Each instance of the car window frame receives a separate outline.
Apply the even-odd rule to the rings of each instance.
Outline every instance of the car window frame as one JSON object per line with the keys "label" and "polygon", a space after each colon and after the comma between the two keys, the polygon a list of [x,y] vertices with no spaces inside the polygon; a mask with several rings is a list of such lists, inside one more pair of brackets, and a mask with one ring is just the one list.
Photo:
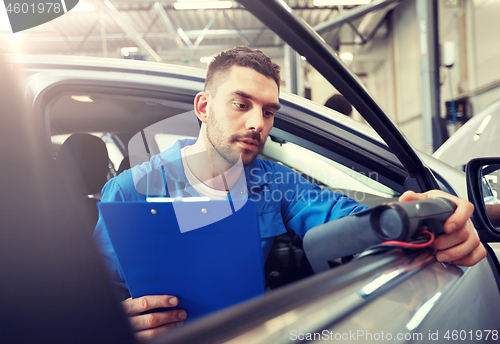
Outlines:
{"label": "car window frame", "polygon": [[376,131],[388,145],[408,172],[407,187],[417,192],[427,191],[433,189],[440,189],[439,185],[430,171],[423,163],[414,150],[363,85],[357,76],[350,71],[332,49],[305,21],[294,14],[292,9],[283,1],[249,0],[237,0],[242,5],[265,25],[292,47],[295,51],[306,58],[310,65],[318,71],[323,77],[353,105],[360,114]]}

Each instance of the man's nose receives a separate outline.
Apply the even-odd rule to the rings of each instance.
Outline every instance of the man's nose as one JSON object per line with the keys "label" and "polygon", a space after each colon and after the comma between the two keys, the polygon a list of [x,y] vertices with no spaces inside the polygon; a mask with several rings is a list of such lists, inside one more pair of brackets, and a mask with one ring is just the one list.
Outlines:
{"label": "man's nose", "polygon": [[248,117],[246,125],[248,131],[249,130],[260,132],[263,130],[264,122],[263,114],[263,110],[257,107],[256,107],[247,113]]}

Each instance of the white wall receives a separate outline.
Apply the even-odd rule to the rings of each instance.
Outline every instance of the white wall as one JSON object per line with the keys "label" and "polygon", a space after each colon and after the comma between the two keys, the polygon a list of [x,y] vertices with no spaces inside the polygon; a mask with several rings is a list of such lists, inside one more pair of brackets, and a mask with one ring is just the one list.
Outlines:
{"label": "white wall", "polygon": [[[445,6],[445,2],[439,0],[439,18],[440,44],[446,41],[454,41],[456,46],[456,62],[451,71],[444,67],[440,69],[442,116],[445,115],[444,103],[450,100],[450,72],[451,76],[453,97],[469,96],[473,107],[472,111],[475,115],[496,99],[500,99],[500,19],[500,0],[461,0],[458,8]],[[384,40],[375,41],[372,50],[385,49],[387,58],[383,64],[369,73],[365,83],[369,90],[414,146],[419,149],[424,150],[422,119],[422,100],[419,53],[419,40],[416,9],[416,0],[407,0],[400,3],[394,10],[392,16],[392,28],[389,36]]]}
{"label": "white wall", "polygon": [[371,94],[377,101],[379,105],[394,122],[397,122],[396,104],[395,99],[393,64],[393,58],[391,54],[392,49],[391,44],[391,39],[389,36],[381,39],[374,40],[370,49],[370,55],[374,55],[379,57],[379,62],[368,75],[364,78],[362,80]]}
{"label": "white wall", "polygon": [[[387,114],[396,124],[411,143],[417,148],[423,150],[423,133],[421,115],[422,108],[419,57],[419,50],[418,33],[416,23],[416,8],[414,0],[407,0],[395,8],[393,16],[393,28],[390,34],[383,38],[379,38],[371,43],[369,51],[364,53],[369,57],[376,56],[380,61],[362,80],[368,90]],[[312,100],[322,104],[336,91],[315,70],[308,74],[309,81],[313,87],[311,88]]]}
{"label": "white wall", "polygon": [[314,69],[312,69],[307,75],[308,81],[311,86],[311,100],[320,104],[324,104],[333,94],[339,93],[325,78]]}
{"label": "white wall", "polygon": [[475,11],[475,35],[474,37],[475,45],[477,67],[477,86],[480,87],[499,80],[500,74],[500,1],[485,0],[479,1],[474,1],[475,5]]}
{"label": "white wall", "polygon": [[478,0],[474,1],[470,0],[474,6],[469,4],[471,8],[470,13],[471,19],[474,29],[470,34],[471,38],[470,41],[472,60],[475,60],[475,65],[471,66],[472,72],[475,77],[475,83],[473,91],[477,91],[494,84],[498,86],[494,89],[478,94],[474,100],[475,109],[476,113],[484,108],[493,101],[500,98],[500,5],[500,1],[496,0]]}
{"label": "white wall", "polygon": [[[311,100],[320,104],[324,105],[325,103],[332,95],[340,93],[321,75],[314,69],[312,67],[306,77],[309,85],[311,86]],[[365,122],[354,107],[352,113],[352,118],[362,122]]]}
{"label": "white wall", "polygon": [[[446,41],[455,41],[455,64],[451,70],[441,66],[440,73],[441,116],[445,116],[445,102],[450,100],[450,74],[452,83],[452,94],[454,99],[468,95],[472,106],[473,114],[477,114],[496,99],[500,99],[500,0],[459,0],[460,8],[452,7],[439,0],[439,22],[440,44]],[[370,92],[403,133],[417,149],[424,150],[422,118],[422,98],[420,68],[420,46],[417,22],[416,0],[404,0],[394,9],[392,15],[392,23],[388,35],[373,41],[369,46],[363,48],[365,59],[373,58],[382,62],[375,65],[362,80]],[[312,94],[312,100],[322,104],[336,91],[314,70],[308,76]]]}
{"label": "white wall", "polygon": [[371,72],[366,79],[366,86],[385,111],[392,119],[409,141],[417,148],[423,150],[423,133],[421,116],[422,108],[418,33],[416,19],[416,3],[412,0],[408,0],[403,2],[394,9],[392,16],[392,26],[389,34],[386,38],[375,41],[372,50],[384,49],[386,53],[384,62]]}
{"label": "white wall", "polygon": [[[500,43],[500,23],[498,19],[500,15],[500,2],[488,0],[468,0],[463,2],[460,8],[447,7],[441,6],[440,11],[440,41],[454,41],[457,46],[456,57],[456,65],[450,70],[443,68],[442,72],[443,80],[442,95],[443,101],[450,101],[449,75],[451,71],[453,97],[464,96],[470,96],[474,106],[474,113],[478,113],[494,100],[500,98]],[[496,84],[496,89],[490,89]]]}

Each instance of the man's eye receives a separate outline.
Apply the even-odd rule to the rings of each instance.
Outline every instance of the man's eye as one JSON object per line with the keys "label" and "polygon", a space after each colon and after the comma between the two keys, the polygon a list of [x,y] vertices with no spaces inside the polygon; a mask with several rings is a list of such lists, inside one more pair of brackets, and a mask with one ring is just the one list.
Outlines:
{"label": "man's eye", "polygon": [[264,111],[264,115],[267,117],[271,117],[274,116],[274,112],[268,111]]}
{"label": "man's eye", "polygon": [[247,105],[240,103],[234,103],[235,106],[240,109],[244,109],[247,108]]}

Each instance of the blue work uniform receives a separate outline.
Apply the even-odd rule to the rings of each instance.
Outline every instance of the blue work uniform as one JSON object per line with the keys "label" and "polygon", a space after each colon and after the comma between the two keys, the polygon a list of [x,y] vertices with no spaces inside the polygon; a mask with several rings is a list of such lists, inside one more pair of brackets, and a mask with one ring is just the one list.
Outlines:
{"label": "blue work uniform", "polygon": [[[256,159],[251,165],[244,168],[245,179],[241,178],[231,189],[231,198],[236,199],[243,193],[248,193],[248,199],[255,202],[258,216],[264,261],[267,259],[275,236],[282,234],[289,230],[294,230],[302,239],[309,228],[367,209],[352,199],[342,194],[336,193],[328,189],[322,189],[317,185],[311,183],[295,172],[280,164],[266,160]],[[150,161],[126,171],[109,181],[102,190],[102,202],[125,201],[145,201],[148,195],[161,195],[189,197],[200,196],[189,184],[182,165],[180,149],[186,146],[194,144],[197,140],[180,140],[167,150],[152,157]],[[100,217],[93,236],[104,257],[107,266],[115,283],[123,289],[123,298],[128,297],[126,284],[102,217]],[[138,192],[137,180],[146,175],[154,176],[155,181],[148,181],[148,192]],[[167,194],[165,184],[169,184]],[[170,190],[176,190],[174,195]]]}

